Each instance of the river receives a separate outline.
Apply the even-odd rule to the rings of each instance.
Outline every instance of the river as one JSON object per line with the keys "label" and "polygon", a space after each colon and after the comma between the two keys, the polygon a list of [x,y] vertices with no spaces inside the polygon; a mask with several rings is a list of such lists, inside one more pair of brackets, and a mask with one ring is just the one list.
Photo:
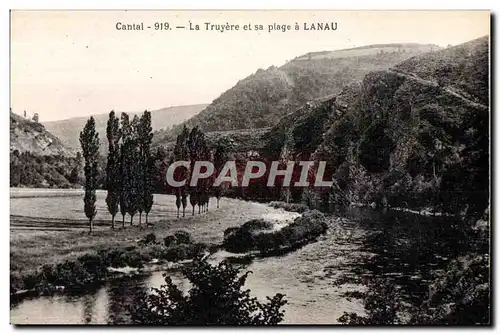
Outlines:
{"label": "river", "polygon": [[[364,313],[364,305],[358,300],[343,295],[349,291],[365,291],[370,288],[366,283],[367,279],[375,277],[390,280],[401,287],[402,295],[417,306],[425,296],[429,281],[436,270],[443,270],[449,261],[463,250],[458,222],[452,217],[428,217],[400,211],[377,211],[365,208],[351,208],[341,214],[345,218],[332,220],[327,234],[320,237],[318,241],[286,255],[255,260],[244,268],[253,272],[248,278],[246,286],[260,299],[279,293],[285,293],[288,303],[285,307],[285,324],[334,324],[344,312]],[[161,271],[151,274],[112,281],[82,295],[59,294],[25,299],[11,306],[11,322],[15,324],[29,323],[34,324],[84,324],[129,323],[129,318],[126,309],[137,293],[151,287],[158,287],[164,282]],[[186,291],[189,287],[187,281],[174,272],[170,274]],[[229,253],[219,252],[214,255],[213,262],[225,257]]]}

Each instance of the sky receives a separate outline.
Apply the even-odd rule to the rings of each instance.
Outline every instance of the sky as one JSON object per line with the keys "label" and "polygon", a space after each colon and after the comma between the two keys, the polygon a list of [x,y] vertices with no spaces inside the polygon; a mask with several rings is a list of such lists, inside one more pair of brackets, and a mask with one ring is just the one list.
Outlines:
{"label": "sky", "polygon": [[[247,76],[273,65],[280,66],[289,60],[309,52],[342,49],[372,44],[414,42],[444,46],[459,44],[490,33],[490,13],[486,11],[206,11],[23,11],[13,10],[11,14],[11,108],[20,115],[25,109],[28,114],[39,113],[41,122],[106,113],[112,110],[133,112],[182,105],[209,103]],[[337,22],[337,31],[305,31],[303,24]],[[207,31],[205,23],[240,25],[239,31]],[[117,30],[117,22],[124,24],[144,24],[145,31]],[[268,25],[291,25],[291,31],[268,31]],[[246,24],[263,26],[264,31],[243,31]],[[155,30],[154,25],[167,22],[173,30]],[[200,30],[187,30],[190,24],[199,26]],[[295,23],[299,24],[300,30],[295,30]],[[183,25],[187,29],[176,29]]]}

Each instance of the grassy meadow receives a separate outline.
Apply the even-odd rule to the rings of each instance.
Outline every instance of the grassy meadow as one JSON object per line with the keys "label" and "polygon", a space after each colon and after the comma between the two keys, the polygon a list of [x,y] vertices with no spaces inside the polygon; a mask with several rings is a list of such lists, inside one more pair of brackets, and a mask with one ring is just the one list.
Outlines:
{"label": "grassy meadow", "polygon": [[105,202],[106,192],[98,191],[96,204],[98,212],[95,221],[95,229],[92,235],[88,235],[88,224],[83,211],[83,194],[81,190],[11,189],[10,212],[10,251],[11,271],[20,274],[31,271],[45,264],[52,264],[74,259],[90,251],[105,247],[125,247],[134,245],[147,234],[154,233],[160,238],[179,230],[184,230],[190,233],[197,242],[210,243],[220,243],[223,239],[223,231],[230,227],[239,226],[250,219],[263,218],[281,220],[294,217],[292,213],[274,209],[264,204],[221,198],[220,209],[216,208],[215,200],[211,201],[208,212],[199,215],[197,208],[193,217],[190,205],[186,211],[186,217],[177,218],[177,210],[175,204],[175,196],[154,194],[154,204],[149,217],[149,226],[144,226],[144,214],[142,226],[138,226],[138,216],[134,217],[134,225],[130,227],[130,217],[126,216],[125,228],[122,228],[121,215],[117,215],[115,229],[111,230],[111,217],[107,211]]}

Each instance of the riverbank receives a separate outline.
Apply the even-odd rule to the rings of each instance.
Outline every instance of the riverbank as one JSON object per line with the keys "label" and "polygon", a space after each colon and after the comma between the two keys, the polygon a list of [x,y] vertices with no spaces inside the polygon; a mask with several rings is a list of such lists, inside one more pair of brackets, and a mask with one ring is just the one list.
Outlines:
{"label": "riverbank", "polygon": [[[152,223],[148,226],[130,226],[129,222],[125,222],[125,228],[121,228],[121,221],[117,222],[114,231],[110,227],[112,222],[101,219],[97,220],[95,233],[89,236],[82,221],[77,219],[64,219],[67,213],[63,210],[47,213],[61,216],[60,220],[54,221],[54,217],[35,216],[43,212],[32,205],[53,204],[64,197],[53,198],[52,192],[48,197],[43,197],[43,192],[35,198],[15,198],[10,201],[25,201],[14,206],[11,212],[11,234],[10,242],[11,286],[16,290],[25,290],[24,280],[38,277],[43,266],[53,268],[64,263],[79,263],[83,257],[102,255],[111,250],[121,251],[127,253],[124,257],[145,263],[163,256],[170,260],[179,251],[181,259],[187,249],[167,251],[156,245],[138,246],[138,242],[150,234],[156,235],[158,243],[163,244],[163,238],[180,230],[188,232],[197,243],[206,245],[221,244],[223,240],[223,233],[227,228],[239,226],[250,219],[265,218],[281,219],[294,216],[289,212],[274,209],[264,204],[249,202],[233,199],[221,199],[220,208],[211,205],[209,212],[192,216],[189,210],[184,218],[176,218],[175,196],[155,195],[155,205],[151,217]],[[64,199],[75,205],[81,204],[81,198],[70,191],[64,191],[69,197]],[[98,209],[103,212],[105,194],[98,194]],[[21,213],[19,207],[24,208],[23,203],[30,208],[29,212],[32,216],[27,216],[28,210]],[[107,262],[107,254],[100,263],[107,266],[116,267]],[[134,267],[133,263],[122,261],[121,265]],[[37,226],[19,226],[33,224],[35,219]],[[139,224],[136,217],[134,224]],[[34,286],[36,281],[28,284]],[[65,228],[57,228],[60,224]],[[96,280],[108,277],[103,276]],[[14,216],[16,223],[12,222]]]}

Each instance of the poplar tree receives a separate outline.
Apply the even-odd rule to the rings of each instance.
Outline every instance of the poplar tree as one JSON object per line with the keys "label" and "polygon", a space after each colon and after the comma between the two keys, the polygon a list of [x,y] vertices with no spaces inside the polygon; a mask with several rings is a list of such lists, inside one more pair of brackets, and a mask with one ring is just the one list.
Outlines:
{"label": "poplar tree", "polygon": [[142,180],[143,182],[142,174],[141,161],[138,142],[138,136],[139,118],[135,115],[130,125],[131,132],[127,142],[123,145],[126,145],[126,153],[127,155],[126,159],[127,163],[126,168],[126,174],[127,178],[126,183],[128,187],[129,195],[129,202],[127,208],[127,212],[130,216],[130,225],[133,226],[133,218],[137,212],[141,210],[142,206]]}
{"label": "poplar tree", "polygon": [[[198,185],[199,200],[198,204],[201,209],[201,212],[205,212],[208,210],[209,194],[209,190],[211,183],[211,177],[210,177],[199,180]],[[201,137],[200,144],[199,142],[200,148],[200,155],[199,157],[201,161],[211,161],[211,153],[209,148],[204,137]]]}
{"label": "poplar tree", "polygon": [[[214,159],[214,177],[218,177],[223,167],[227,161],[230,153],[233,148],[233,144],[230,139],[226,137],[222,137],[222,138],[218,140],[215,151],[213,161]],[[224,185],[220,183],[220,185],[214,188],[214,192],[217,202],[217,208],[219,208],[219,202],[222,195]]]}
{"label": "poplar tree", "polygon": [[106,170],[106,177],[107,193],[106,202],[108,210],[112,217],[112,227],[114,230],[114,225],[115,217],[119,210],[121,178],[120,161],[120,145],[119,143],[121,135],[120,130],[119,119],[115,115],[115,111],[110,111],[106,132],[108,143],[108,156]]}
{"label": "poplar tree", "polygon": [[[177,136],[176,143],[174,150],[174,161],[187,161],[189,158],[187,143],[189,131],[185,125],[184,126],[182,132]],[[185,186],[176,188],[175,191],[177,211],[177,217],[179,217],[179,211],[182,203],[183,209],[183,217],[185,217],[185,211],[187,204],[187,197],[186,184]],[[183,167],[176,169],[176,174],[174,174],[174,178],[178,180],[181,179],[185,179],[187,175],[187,170]]]}
{"label": "poplar tree", "polygon": [[84,187],[85,191],[84,200],[84,211],[86,216],[89,220],[89,234],[91,234],[93,230],[93,220],[95,217],[97,212],[95,204],[96,200],[96,194],[98,171],[99,140],[98,134],[95,128],[95,121],[93,117],[90,117],[80,135],[80,143],[83,154],[85,164],[84,166],[85,182]]}
{"label": "poplar tree", "polygon": [[194,170],[194,166],[195,162],[199,159],[200,155],[200,149],[202,145],[202,140],[204,140],[204,135],[196,125],[189,134],[188,141],[188,147],[190,163],[190,168],[189,189],[189,199],[192,206],[192,215],[196,214],[195,213],[195,207],[199,201],[199,189],[198,185],[191,186],[190,183],[192,178],[192,174]]}
{"label": "poplar tree", "polygon": [[[291,128],[287,128],[285,132],[285,138],[283,146],[280,157],[280,164],[284,169],[289,161],[293,160],[294,154],[294,149],[295,145],[293,133]],[[286,203],[289,203],[291,194],[290,188],[289,184],[288,186],[283,185],[277,190],[283,189],[282,194],[278,193],[278,196],[284,198]]]}
{"label": "poplar tree", "polygon": [[122,227],[125,227],[125,217],[128,211],[128,208],[130,204],[130,190],[129,177],[128,175],[129,171],[129,167],[127,166],[129,158],[128,148],[131,132],[129,117],[126,113],[121,113],[121,137],[122,143],[120,149],[120,173],[121,177],[120,198],[120,211],[122,215]]}
{"label": "poplar tree", "polygon": [[153,204],[153,186],[152,182],[153,176],[153,166],[151,154],[151,146],[153,134],[151,123],[151,112],[145,110],[139,122],[138,133],[138,143],[140,155],[140,172],[142,179],[142,191],[140,195],[141,199],[139,202],[140,206],[139,207],[140,219],[139,224],[141,224],[142,215],[142,211],[144,211],[146,215],[146,225],[148,222],[148,216]]}

